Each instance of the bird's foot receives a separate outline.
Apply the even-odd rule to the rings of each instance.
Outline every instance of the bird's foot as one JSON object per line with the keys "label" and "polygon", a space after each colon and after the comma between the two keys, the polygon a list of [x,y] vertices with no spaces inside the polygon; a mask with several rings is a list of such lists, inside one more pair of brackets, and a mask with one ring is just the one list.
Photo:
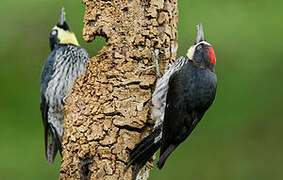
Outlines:
{"label": "bird's foot", "polygon": [[155,68],[157,76],[160,77],[161,75],[159,69],[159,64],[158,59],[159,61],[159,56],[160,50],[158,49],[154,49],[156,50],[151,50],[151,54],[154,61],[155,65],[150,66],[141,70],[141,72],[143,72],[149,70],[153,68]]}

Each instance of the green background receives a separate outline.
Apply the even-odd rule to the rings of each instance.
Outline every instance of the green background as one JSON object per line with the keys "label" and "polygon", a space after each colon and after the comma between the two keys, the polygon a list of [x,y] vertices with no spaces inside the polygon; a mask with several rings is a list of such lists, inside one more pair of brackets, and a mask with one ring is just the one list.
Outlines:
{"label": "green background", "polygon": [[[217,59],[218,90],[216,100],[194,132],[170,157],[162,171],[155,169],[151,171],[150,179],[170,179],[187,180],[191,179],[206,180],[278,180],[283,178],[283,127],[282,114],[283,87],[282,83],[283,49],[282,35],[283,31],[283,0],[237,0],[232,1],[222,0],[217,1],[205,0],[201,1],[179,0],[179,45],[178,54],[183,56],[193,42],[196,34],[195,25],[201,22],[203,23],[207,40],[213,45]],[[60,164],[59,155],[54,165],[49,165],[45,162],[43,136],[43,128],[39,108],[39,80],[42,66],[50,52],[48,41],[49,30],[57,23],[61,6],[65,7],[70,26],[77,35],[80,42],[93,57],[106,42],[101,38],[89,44],[85,43],[81,37],[84,7],[80,0],[51,1],[47,0],[28,0],[22,1],[0,0],[0,7],[0,122],[0,180],[7,180],[27,179],[32,180],[43,180],[58,179]]]}

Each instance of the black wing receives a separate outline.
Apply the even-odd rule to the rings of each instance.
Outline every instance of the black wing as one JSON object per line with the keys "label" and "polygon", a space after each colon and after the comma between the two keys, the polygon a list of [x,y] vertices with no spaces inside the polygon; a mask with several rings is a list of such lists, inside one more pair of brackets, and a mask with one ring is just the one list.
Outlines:
{"label": "black wing", "polygon": [[[47,159],[49,163],[51,163],[53,162],[57,151],[55,144],[54,145],[50,144],[49,145],[50,139],[50,126],[48,122],[48,110],[49,108],[47,102],[46,104],[46,99],[43,97],[41,97],[41,101],[40,105],[41,113],[42,118],[44,127],[44,133],[45,149],[45,153],[46,159]],[[54,153],[50,152],[51,148],[55,152],[56,150],[55,155],[51,155],[54,154]],[[49,146],[51,145],[51,147]]]}
{"label": "black wing", "polygon": [[52,135],[52,130],[49,123],[48,122],[48,114],[49,108],[48,101],[45,97],[45,93],[49,82],[52,76],[53,72],[53,66],[55,54],[55,52],[52,52],[50,56],[48,58],[43,68],[41,76],[40,85],[40,107],[42,119],[44,127],[44,131],[45,151],[45,155],[48,162],[51,163],[54,161],[56,154],[58,149],[53,138],[51,141]]}
{"label": "black wing", "polygon": [[205,112],[209,107],[212,103],[215,97],[216,89],[216,75],[213,73],[206,70],[201,69],[189,62],[182,67],[182,70],[175,72],[171,77],[169,83],[169,87],[167,95],[165,113],[163,125],[162,144],[161,146],[160,157],[158,164],[158,168],[162,168],[167,158],[174,149],[189,136],[203,116]]}
{"label": "black wing", "polygon": [[[189,125],[193,123],[193,120],[190,113],[187,113],[189,107],[183,106],[188,103],[184,101],[188,98],[183,96],[187,94],[182,91],[187,89],[183,87],[185,82],[182,82],[182,77],[179,72],[175,72],[171,77],[169,83],[169,87],[167,95],[165,112],[163,126],[162,139],[162,143],[160,151],[160,158],[158,164],[157,164],[159,168],[162,168],[167,158],[170,154],[178,145],[180,143],[184,140],[186,133],[191,128],[184,125]],[[185,84],[187,87],[191,85]],[[186,81],[190,83],[192,81]]]}

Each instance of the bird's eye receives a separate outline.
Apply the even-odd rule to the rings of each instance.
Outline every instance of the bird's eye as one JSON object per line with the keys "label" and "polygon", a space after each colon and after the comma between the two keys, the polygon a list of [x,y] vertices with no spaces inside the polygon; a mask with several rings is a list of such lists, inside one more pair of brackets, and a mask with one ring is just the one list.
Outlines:
{"label": "bird's eye", "polygon": [[198,47],[197,45],[197,50],[199,50],[203,47],[200,45]]}
{"label": "bird's eye", "polygon": [[52,37],[53,36],[57,35],[57,30],[52,30],[51,33]]}

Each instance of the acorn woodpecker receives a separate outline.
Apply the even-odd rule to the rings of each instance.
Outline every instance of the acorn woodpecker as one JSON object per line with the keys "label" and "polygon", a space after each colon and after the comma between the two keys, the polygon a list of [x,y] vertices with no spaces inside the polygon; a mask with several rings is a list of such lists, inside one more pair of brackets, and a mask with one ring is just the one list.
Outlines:
{"label": "acorn woodpecker", "polygon": [[215,98],[217,83],[217,78],[215,72],[216,57],[211,44],[205,41],[203,29],[201,24],[197,26],[198,33],[194,45],[189,48],[187,55],[179,58],[172,64],[162,77],[157,80],[156,87],[152,97],[152,102],[153,106],[152,113],[152,117],[155,121],[153,132],[141,141],[130,153],[130,158],[126,166],[125,171],[132,165],[134,165],[133,171],[136,176],[140,170],[160,147],[160,155],[157,167],[161,169],[169,155],[174,151],[174,149],[188,137],[202,118],[204,114],[213,102]]}
{"label": "acorn woodpecker", "polygon": [[51,53],[47,59],[43,68],[40,81],[40,107],[44,128],[45,150],[46,158],[49,163],[53,163],[58,150],[61,155],[62,147],[63,126],[65,97],[66,97],[72,88],[75,81],[86,69],[86,63],[89,59],[87,51],[84,48],[80,47],[75,35],[71,30],[65,19],[65,15],[64,8],[62,8],[61,13],[60,22],[50,31],[49,40]]}

